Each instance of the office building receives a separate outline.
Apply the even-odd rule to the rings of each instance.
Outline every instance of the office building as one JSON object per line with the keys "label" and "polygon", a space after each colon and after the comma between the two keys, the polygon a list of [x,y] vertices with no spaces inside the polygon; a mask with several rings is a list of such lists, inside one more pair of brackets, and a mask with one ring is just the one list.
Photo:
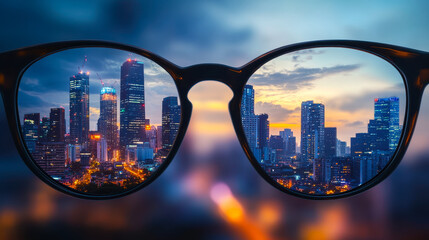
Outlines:
{"label": "office building", "polygon": [[325,141],[324,143],[325,117],[324,111],[325,113],[324,105],[319,103],[313,103],[313,101],[307,101],[301,103],[301,159],[303,165],[312,165],[314,159],[324,155],[324,149]]}
{"label": "office building", "polygon": [[170,150],[173,145],[179,129],[180,121],[180,107],[178,104],[178,100],[176,96],[171,96],[163,99],[162,104],[162,148],[166,150]]}
{"label": "office building", "polygon": [[89,73],[80,72],[70,77],[69,88],[69,94],[70,102],[69,100],[70,112],[70,135],[71,143],[84,144],[88,141],[89,127],[89,118],[90,114],[89,109]]}
{"label": "office building", "polygon": [[118,138],[117,115],[117,99],[116,90],[111,87],[102,87],[100,94],[100,117],[98,121],[98,131],[102,136],[105,140],[107,144],[107,150],[108,158],[112,160],[114,150],[116,150],[118,146]]}
{"label": "office building", "polygon": [[120,141],[121,155],[124,156],[126,146],[138,142],[143,142],[145,138],[145,121],[146,117],[145,112],[145,100],[144,77],[144,64],[140,61],[129,59],[123,63],[121,67],[121,79],[120,83],[121,87],[120,92]]}

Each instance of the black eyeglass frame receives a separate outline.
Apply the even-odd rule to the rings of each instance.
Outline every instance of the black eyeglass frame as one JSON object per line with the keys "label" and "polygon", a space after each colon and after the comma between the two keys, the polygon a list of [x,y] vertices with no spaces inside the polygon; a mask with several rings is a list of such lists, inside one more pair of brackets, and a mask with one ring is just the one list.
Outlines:
{"label": "black eyeglass frame", "polygon": [[[15,50],[0,54],[0,92],[2,96],[9,126],[16,147],[27,166],[43,181],[52,187],[64,193],[77,197],[88,199],[109,199],[124,196],[139,190],[154,181],[169,165],[176,153],[184,137],[190,121],[192,110],[192,105],[188,98],[188,92],[197,83],[208,80],[215,80],[225,84],[233,91],[233,97],[229,103],[229,110],[235,131],[241,145],[251,163],[258,173],[270,184],[281,191],[299,197],[309,199],[335,199],[350,196],[369,189],[383,180],[392,173],[403,157],[410,142],[415,127],[424,89],[429,83],[429,53],[412,49],[380,43],[346,40],[325,40],[299,43],[278,48],[262,55],[241,67],[232,67],[220,64],[199,64],[186,67],[180,67],[157,55],[146,50],[127,45],[104,41],[85,40],[83,41],[69,41],[44,44]],[[292,190],[282,186],[269,176],[255,158],[247,142],[242,124],[240,106],[244,87],[253,73],[266,63],[275,58],[285,54],[301,50],[322,47],[332,47],[345,48],[363,51],[377,56],[388,62],[396,68],[403,78],[406,91],[406,108],[403,128],[398,146],[391,160],[380,173],[367,182],[346,192],[330,195],[313,195]],[[56,181],[41,169],[32,158],[25,144],[19,121],[19,114],[17,100],[19,85],[22,75],[32,64],[45,57],[54,53],[70,49],[87,47],[109,48],[131,52],[147,58],[156,63],[168,72],[175,82],[181,104],[181,120],[179,130],[173,145],[164,163],[146,180],[137,186],[117,194],[109,195],[99,195],[83,193],[68,187]]]}

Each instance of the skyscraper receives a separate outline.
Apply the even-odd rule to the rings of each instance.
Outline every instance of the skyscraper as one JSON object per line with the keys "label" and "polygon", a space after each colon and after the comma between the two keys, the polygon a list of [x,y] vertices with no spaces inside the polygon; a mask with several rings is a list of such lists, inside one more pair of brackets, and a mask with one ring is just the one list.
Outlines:
{"label": "skyscraper", "polygon": [[261,114],[256,116],[257,118],[257,147],[260,151],[260,157],[259,161],[264,160],[264,161],[268,160],[269,156],[268,146],[269,138],[269,125],[268,114]]}
{"label": "skyscraper", "polygon": [[50,126],[50,119],[47,117],[43,117],[41,122],[40,129],[40,142],[49,142],[48,137]]}
{"label": "skyscraper", "polygon": [[377,121],[382,121],[388,123],[389,139],[389,150],[395,150],[400,138],[401,130],[399,124],[399,97],[391,97],[389,98],[378,98],[374,99],[374,119]]}
{"label": "skyscraper", "polygon": [[98,121],[98,130],[107,143],[107,151],[108,159],[112,159],[113,155],[113,150],[117,149],[118,141],[117,113],[117,99],[116,90],[111,87],[102,87],[100,94],[100,117]]}
{"label": "skyscraper", "polygon": [[319,103],[313,103],[313,101],[302,102],[301,109],[301,152],[302,164],[307,165],[312,164],[314,159],[324,155],[324,118],[324,105]]}
{"label": "skyscraper", "polygon": [[296,137],[293,136],[293,131],[290,129],[284,129],[284,130],[279,132],[280,135],[283,139],[285,143],[285,154],[288,156],[292,156],[296,154]]}
{"label": "skyscraper", "polygon": [[177,135],[180,123],[180,107],[178,103],[177,97],[171,96],[163,99],[162,104],[162,145],[163,149],[170,150],[172,146]]}
{"label": "skyscraper", "polygon": [[337,128],[335,127],[326,127],[325,130],[324,134],[325,134],[324,138],[325,138],[324,144],[325,146],[325,158],[329,159],[335,157],[337,154]]}
{"label": "skyscraper", "polygon": [[39,141],[40,137],[40,114],[38,113],[33,113],[29,114],[24,114],[24,120],[23,129],[24,139],[27,147],[30,153],[34,152],[36,148],[36,143]]}
{"label": "skyscraper", "polygon": [[126,146],[138,142],[144,142],[145,138],[145,105],[144,82],[144,67],[143,62],[129,59],[123,63],[121,67],[120,112],[120,140],[121,156],[124,157]]}
{"label": "skyscraper", "polygon": [[257,118],[254,112],[254,90],[252,85],[245,85],[242,98],[241,105],[241,112],[242,124],[250,149],[255,152],[257,145]]}
{"label": "skyscraper", "polygon": [[50,111],[50,122],[49,126],[50,126],[48,134],[48,141],[51,142],[64,142],[65,130],[66,129],[65,122],[65,112],[64,108],[51,108]]}
{"label": "skyscraper", "polygon": [[90,116],[89,107],[89,73],[80,72],[70,77],[70,129],[70,136],[72,143],[84,144],[88,141],[89,127],[89,114]]}

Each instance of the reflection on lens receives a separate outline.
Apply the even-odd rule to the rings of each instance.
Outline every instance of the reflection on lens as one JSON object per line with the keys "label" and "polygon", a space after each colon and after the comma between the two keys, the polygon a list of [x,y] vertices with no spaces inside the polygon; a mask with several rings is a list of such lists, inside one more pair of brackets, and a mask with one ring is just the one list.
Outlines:
{"label": "reflection on lens", "polygon": [[60,52],[46,57],[32,65],[24,74],[19,85],[18,105],[24,141],[31,156],[38,166],[51,177],[64,185],[83,193],[102,195],[117,194],[134,187],[148,179],[164,162],[174,143],[180,124],[180,108],[177,91],[173,80],[167,72],[149,59],[119,50],[100,48],[83,48]]}
{"label": "reflection on lens", "polygon": [[241,108],[242,123],[248,144],[254,156],[270,178],[282,186],[298,192],[315,195],[326,195],[346,192],[367,182],[383,170],[390,160],[397,147],[401,134],[405,108],[405,89],[402,77],[395,68],[384,60],[367,53],[354,50],[338,48],[316,48],[289,53],[267,63],[252,75],[244,89]]}

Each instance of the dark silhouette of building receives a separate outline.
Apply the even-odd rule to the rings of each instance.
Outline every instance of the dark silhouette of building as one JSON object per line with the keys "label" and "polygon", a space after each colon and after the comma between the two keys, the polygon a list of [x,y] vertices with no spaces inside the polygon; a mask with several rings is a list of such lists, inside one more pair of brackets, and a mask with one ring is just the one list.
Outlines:
{"label": "dark silhouette of building", "polygon": [[269,122],[268,118],[269,118],[268,114],[261,114],[256,116],[257,118],[257,140],[258,158],[257,156],[258,161],[264,160],[264,161],[268,160],[269,156],[268,146],[269,138]]}
{"label": "dark silhouette of building", "polygon": [[324,157],[327,159],[329,159],[335,157],[337,154],[337,128],[335,127],[326,127],[324,131],[325,136],[324,137],[325,153]]}
{"label": "dark silhouette of building", "polygon": [[290,129],[285,129],[279,133],[282,138],[283,138],[285,145],[285,155],[288,156],[292,156],[296,154],[296,137],[293,136],[293,131]]}
{"label": "dark silhouette of building", "polygon": [[43,117],[40,126],[40,142],[48,142],[48,136],[50,128],[50,119],[47,117]]}
{"label": "dark silhouette of building", "polygon": [[36,145],[36,151],[32,155],[37,164],[50,176],[54,178],[60,178],[64,176],[65,166],[66,153],[65,148],[65,142],[44,142]]}
{"label": "dark silhouette of building", "polygon": [[27,148],[31,154],[32,153],[34,152],[36,148],[36,144],[39,142],[40,138],[40,114],[38,113],[32,113],[28,114],[24,114],[23,135]]}
{"label": "dark silhouette of building", "polygon": [[165,150],[170,150],[173,145],[175,139],[177,135],[180,123],[180,107],[178,103],[177,97],[173,96],[163,98],[162,105],[162,148]]}
{"label": "dark silhouette of building", "polygon": [[51,142],[64,142],[65,132],[66,127],[65,124],[65,112],[64,108],[51,108],[50,113],[50,120],[48,136],[48,141]]}

